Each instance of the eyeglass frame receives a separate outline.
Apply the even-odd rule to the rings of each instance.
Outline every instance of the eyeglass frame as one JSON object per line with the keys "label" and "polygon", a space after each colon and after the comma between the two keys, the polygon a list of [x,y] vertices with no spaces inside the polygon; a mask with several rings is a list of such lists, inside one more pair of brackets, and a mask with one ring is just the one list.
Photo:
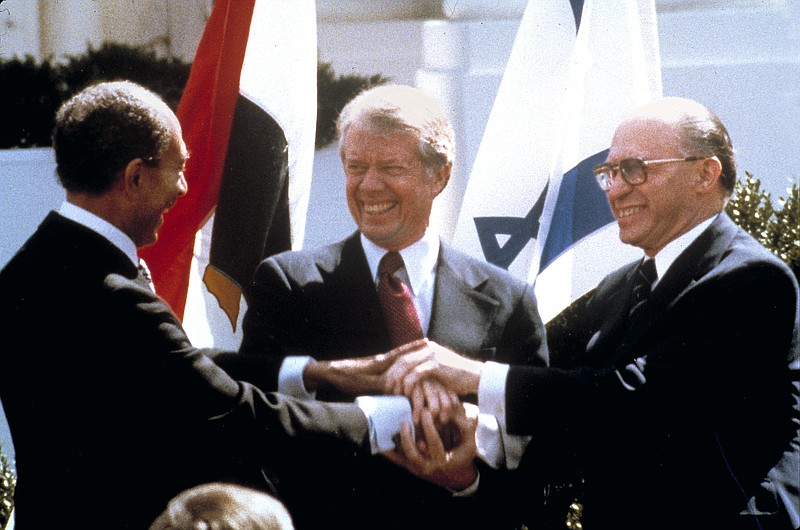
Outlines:
{"label": "eyeglass frame", "polygon": [[[593,170],[596,181],[601,190],[608,192],[611,188],[612,180],[616,178],[612,173],[616,171],[629,186],[641,185],[647,182],[648,177],[647,172],[647,167],[651,165],[670,163],[686,162],[704,160],[713,156],[687,156],[689,157],[648,160],[643,160],[637,157],[631,157],[620,160],[617,164],[605,163],[597,165]],[[631,182],[623,173],[619,166],[627,160],[635,160],[641,163],[643,179],[638,182]],[[604,173],[608,175],[608,178],[603,178]]]}

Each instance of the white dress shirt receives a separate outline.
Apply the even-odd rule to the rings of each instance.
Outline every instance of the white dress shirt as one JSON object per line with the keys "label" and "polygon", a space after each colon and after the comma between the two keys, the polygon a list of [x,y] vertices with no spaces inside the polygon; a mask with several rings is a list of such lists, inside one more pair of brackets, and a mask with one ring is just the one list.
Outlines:
{"label": "white dress shirt", "polygon": [[[424,335],[426,335],[430,324],[434,293],[436,268],[440,244],[438,234],[429,229],[421,239],[400,251],[405,266],[395,273],[410,289]],[[295,397],[310,399],[315,398],[315,393],[306,390],[301,377],[305,367],[313,358],[309,356],[287,356],[282,363],[278,379],[278,391]],[[369,240],[361,234],[361,241],[376,289],[378,280],[378,267],[381,259],[387,251]]]}

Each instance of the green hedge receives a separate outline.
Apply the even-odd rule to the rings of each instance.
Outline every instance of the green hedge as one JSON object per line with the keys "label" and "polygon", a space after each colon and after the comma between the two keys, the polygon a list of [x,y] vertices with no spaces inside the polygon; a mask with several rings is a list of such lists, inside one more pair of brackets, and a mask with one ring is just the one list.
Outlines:
{"label": "green hedge", "polygon": [[[86,86],[100,81],[127,79],[138,83],[158,93],[172,109],[176,110],[192,65],[173,58],[159,58],[154,53],[135,47],[117,44],[106,44],[97,49],[92,48],[83,55],[68,57],[64,62],[48,61],[37,61],[30,57],[0,60],[0,100],[6,104],[6,111],[0,123],[0,148],[49,147],[54,115],[61,103]],[[329,63],[318,61],[318,110],[316,140],[317,150],[327,146],[335,139],[335,120],[345,103],[362,89],[386,82],[387,78],[379,74],[368,77],[355,75],[337,76]]]}
{"label": "green hedge", "polygon": [[761,189],[761,182],[750,173],[745,171],[745,178],[739,180],[732,198],[726,206],[726,211],[736,223],[748,232],[767,248],[791,267],[796,277],[800,278],[800,191],[796,182],[787,192],[787,196],[778,198],[779,209],[773,203],[771,195]]}
{"label": "green hedge", "polygon": [[9,520],[14,504],[13,496],[16,484],[16,476],[5,454],[4,455],[0,445],[0,529],[5,528]]}

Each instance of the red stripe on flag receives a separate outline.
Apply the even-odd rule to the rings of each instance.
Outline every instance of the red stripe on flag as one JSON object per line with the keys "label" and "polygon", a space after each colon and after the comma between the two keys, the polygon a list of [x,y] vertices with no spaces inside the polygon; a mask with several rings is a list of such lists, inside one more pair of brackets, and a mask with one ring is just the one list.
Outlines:
{"label": "red stripe on flag", "polygon": [[158,292],[170,305],[175,313],[182,318],[187,295],[195,236],[216,206],[232,121],[239,90],[239,81],[246,48],[255,0],[217,0],[204,30],[177,113],[190,155],[186,169],[186,176],[189,187],[188,193],[167,213],[156,244],[141,251],[149,265]]}

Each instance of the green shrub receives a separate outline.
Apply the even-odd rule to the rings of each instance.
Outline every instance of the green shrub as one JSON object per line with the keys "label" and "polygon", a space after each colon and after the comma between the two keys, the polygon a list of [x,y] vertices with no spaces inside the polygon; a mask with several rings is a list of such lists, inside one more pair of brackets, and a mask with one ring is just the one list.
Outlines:
{"label": "green shrub", "polygon": [[16,476],[6,456],[2,451],[2,446],[0,446],[0,529],[5,528],[10,518],[14,505],[14,493],[16,485]]}
{"label": "green shrub", "polygon": [[788,264],[798,278],[800,278],[800,193],[797,182],[790,188],[786,197],[779,197],[780,210],[774,207],[770,194],[761,189],[761,182],[747,171],[744,179],[738,182],[732,198],[726,206],[726,211],[737,224],[749,233],[774,254]]}
{"label": "green shrub", "polygon": [[[177,109],[192,65],[173,58],[160,58],[154,53],[141,48],[118,44],[105,44],[98,48],[90,48],[85,54],[69,57],[64,61],[37,61],[30,57],[22,59],[0,59],[0,100],[10,106],[0,123],[0,148],[29,147],[45,147],[51,144],[50,138],[55,112],[66,99],[88,85],[103,81],[127,79],[143,85],[161,96],[173,110]],[[318,65],[318,105],[316,139],[316,148],[321,149],[335,140],[335,121],[344,105],[361,90],[388,81],[379,74],[367,77],[356,75],[337,76],[330,64],[319,60]]]}

